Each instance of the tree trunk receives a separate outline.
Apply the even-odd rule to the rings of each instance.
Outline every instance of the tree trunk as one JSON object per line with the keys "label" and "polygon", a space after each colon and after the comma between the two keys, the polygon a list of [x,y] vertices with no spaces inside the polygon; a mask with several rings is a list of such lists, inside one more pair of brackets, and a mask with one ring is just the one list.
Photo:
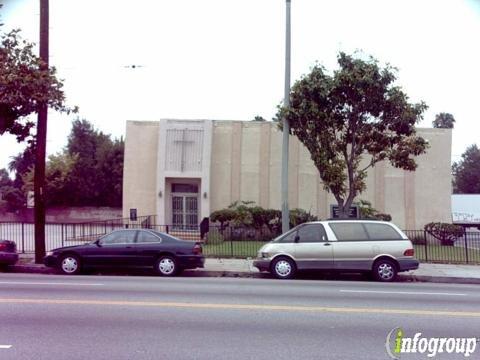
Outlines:
{"label": "tree trunk", "polygon": [[338,207],[338,218],[341,219],[348,219],[348,209],[345,204],[343,199],[337,199]]}

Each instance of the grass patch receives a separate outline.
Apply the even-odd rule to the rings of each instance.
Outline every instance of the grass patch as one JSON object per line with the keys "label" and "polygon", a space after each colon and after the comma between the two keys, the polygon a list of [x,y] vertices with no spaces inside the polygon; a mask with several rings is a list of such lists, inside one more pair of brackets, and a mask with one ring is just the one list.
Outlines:
{"label": "grass patch", "polygon": [[203,252],[205,256],[210,257],[226,257],[239,258],[256,257],[258,250],[267,242],[257,241],[226,241],[216,244],[203,244]]}

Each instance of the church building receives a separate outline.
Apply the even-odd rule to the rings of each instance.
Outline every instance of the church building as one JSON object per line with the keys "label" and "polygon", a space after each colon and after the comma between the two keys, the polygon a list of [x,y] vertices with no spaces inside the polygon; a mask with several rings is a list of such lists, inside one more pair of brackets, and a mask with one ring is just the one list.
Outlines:
{"label": "church building", "polygon": [[[282,133],[274,122],[240,121],[187,120],[165,119],[158,121],[128,121],[126,130],[123,186],[123,215],[128,218],[131,209],[136,209],[137,215],[156,215],[156,223],[160,225],[190,226],[197,225],[213,211],[224,208],[236,200],[252,201],[265,208],[281,209],[281,161]],[[386,163],[379,163],[368,171],[367,189],[356,199],[369,200],[373,207],[380,212],[390,214],[393,222],[405,230],[420,229],[430,221],[451,222],[451,129],[418,128],[417,133],[429,141],[427,153],[416,158],[418,169],[414,172],[397,169]],[[331,194],[324,190],[317,169],[310,158],[310,154],[295,136],[291,136],[289,158],[289,209],[301,208],[323,219],[332,217],[332,209],[336,202]]]}

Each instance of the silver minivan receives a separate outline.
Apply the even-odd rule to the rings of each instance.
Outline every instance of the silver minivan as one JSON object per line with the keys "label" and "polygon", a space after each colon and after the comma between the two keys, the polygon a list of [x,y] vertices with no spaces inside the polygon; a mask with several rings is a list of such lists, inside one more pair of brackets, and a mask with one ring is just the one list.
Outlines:
{"label": "silver minivan", "polygon": [[414,256],[414,249],[412,243],[404,233],[396,226],[389,222],[370,220],[328,220],[301,224],[264,245],[259,251],[253,265],[261,271],[269,271],[278,278],[283,279],[293,278],[298,270],[335,270],[349,272],[371,272],[376,280],[385,282],[394,281],[398,273],[419,268],[419,263]]}

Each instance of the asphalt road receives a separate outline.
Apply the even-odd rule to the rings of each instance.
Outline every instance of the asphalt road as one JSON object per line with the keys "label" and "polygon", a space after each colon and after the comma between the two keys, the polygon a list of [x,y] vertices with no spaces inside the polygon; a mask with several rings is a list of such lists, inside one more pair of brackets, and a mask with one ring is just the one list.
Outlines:
{"label": "asphalt road", "polygon": [[[480,337],[480,285],[464,285],[411,283],[380,284],[375,282],[302,280],[284,281],[265,279],[179,277],[170,279],[144,276],[79,276],[73,277],[54,275],[0,274],[0,359],[30,360],[51,359],[223,359],[389,359],[385,345],[387,335],[393,328],[401,327],[409,337],[420,331],[424,337]],[[418,354],[401,354],[401,359],[428,359]],[[445,359],[466,358],[459,354],[444,354],[435,358]],[[480,343],[470,358],[480,358]]]}

